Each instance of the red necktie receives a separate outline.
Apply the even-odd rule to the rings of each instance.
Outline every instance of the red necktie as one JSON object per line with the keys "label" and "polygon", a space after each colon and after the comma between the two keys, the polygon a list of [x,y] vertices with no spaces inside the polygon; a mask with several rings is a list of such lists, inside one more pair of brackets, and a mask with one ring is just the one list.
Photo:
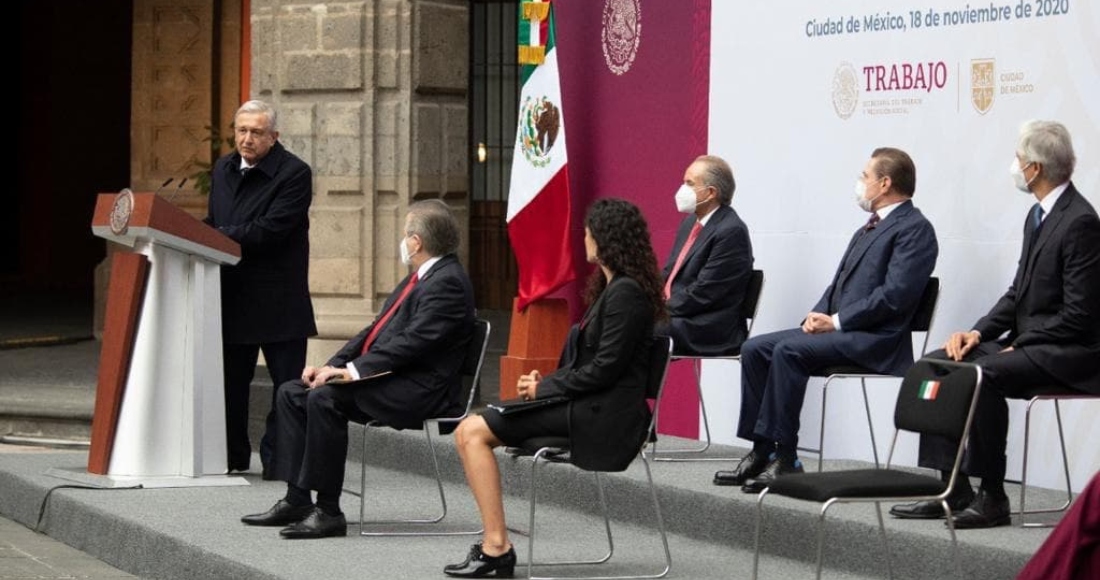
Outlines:
{"label": "red necktie", "polygon": [[696,221],[686,240],[668,277],[664,289],[664,297],[667,301],[670,297],[672,284],[685,259],[687,254],[697,238],[702,226],[700,222]]}
{"label": "red necktie", "polygon": [[399,296],[391,305],[380,319],[375,323],[363,344],[361,351],[361,355],[366,353],[382,329],[399,307],[411,291],[418,280],[418,272],[414,272]]}

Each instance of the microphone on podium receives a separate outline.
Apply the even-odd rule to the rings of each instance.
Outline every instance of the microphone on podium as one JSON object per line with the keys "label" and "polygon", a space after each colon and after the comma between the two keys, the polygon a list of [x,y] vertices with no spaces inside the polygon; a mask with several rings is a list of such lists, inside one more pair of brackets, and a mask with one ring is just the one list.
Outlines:
{"label": "microphone on podium", "polygon": [[167,186],[174,181],[174,177],[170,177],[162,183],[154,192],[154,197],[158,194]]}
{"label": "microphone on podium", "polygon": [[173,192],[168,196],[167,201],[171,202],[172,199],[176,196],[186,183],[188,181],[188,177],[184,177],[179,183]]}

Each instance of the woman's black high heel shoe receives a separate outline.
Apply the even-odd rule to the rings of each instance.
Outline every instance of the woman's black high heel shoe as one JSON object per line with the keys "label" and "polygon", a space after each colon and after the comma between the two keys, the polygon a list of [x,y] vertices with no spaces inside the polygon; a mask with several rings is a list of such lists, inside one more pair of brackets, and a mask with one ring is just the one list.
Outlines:
{"label": "woman's black high heel shoe", "polygon": [[445,566],[444,571],[447,576],[466,578],[480,578],[492,576],[498,578],[513,578],[516,561],[516,554],[513,546],[508,551],[498,556],[487,556],[481,549],[482,543],[478,542],[473,545],[464,562]]}

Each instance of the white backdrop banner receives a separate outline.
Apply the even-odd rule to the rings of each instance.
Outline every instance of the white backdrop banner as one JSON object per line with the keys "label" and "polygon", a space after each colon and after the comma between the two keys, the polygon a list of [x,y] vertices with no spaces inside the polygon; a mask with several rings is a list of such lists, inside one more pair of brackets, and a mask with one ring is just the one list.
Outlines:
{"label": "white backdrop banner", "polygon": [[[745,2],[716,0],[712,4],[709,151],[731,161],[738,184],[733,204],[751,229],[757,267],[766,271],[766,283],[754,334],[796,326],[826,288],[851,234],[867,217],[854,203],[853,185],[874,147],[893,146],[909,152],[918,167],[915,203],[934,224],[941,249],[935,273],[943,290],[927,346],[937,349],[952,331],[969,329],[1010,285],[1019,254],[1023,221],[1035,199],[1016,190],[1008,173],[1020,125],[1030,119],[1058,120],[1070,128],[1078,160],[1073,182],[1096,208],[1100,202],[1100,3],[1081,0],[922,0],[885,2],[864,0]],[[872,458],[857,381],[830,388],[826,453],[829,458]],[[1074,487],[1080,489],[1100,466],[1100,403],[1076,402],[1062,407]],[[717,439],[745,444],[733,438],[740,396],[737,363],[708,363],[705,373],[706,396]],[[1063,486],[1054,412],[1048,403],[1034,412],[1028,479],[1045,487]],[[887,451],[897,379],[869,385],[881,454]],[[800,435],[804,444],[817,445],[822,381],[814,380],[807,392]],[[1008,478],[1019,478],[1023,436],[1023,402],[1012,402]],[[901,464],[916,464],[916,443],[903,440]]]}

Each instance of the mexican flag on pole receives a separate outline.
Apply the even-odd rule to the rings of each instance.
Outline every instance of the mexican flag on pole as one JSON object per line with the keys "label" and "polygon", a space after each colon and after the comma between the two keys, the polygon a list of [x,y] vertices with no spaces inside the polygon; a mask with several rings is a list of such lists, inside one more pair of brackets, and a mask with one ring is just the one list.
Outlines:
{"label": "mexican flag on pole", "polygon": [[518,32],[518,61],[522,66],[522,84],[516,140],[513,158],[507,214],[508,233],[518,266],[518,308],[523,309],[530,303],[551,293],[574,278],[573,255],[571,244],[571,213],[566,146],[566,134],[554,37],[554,18],[550,1],[529,0],[520,5]]}

